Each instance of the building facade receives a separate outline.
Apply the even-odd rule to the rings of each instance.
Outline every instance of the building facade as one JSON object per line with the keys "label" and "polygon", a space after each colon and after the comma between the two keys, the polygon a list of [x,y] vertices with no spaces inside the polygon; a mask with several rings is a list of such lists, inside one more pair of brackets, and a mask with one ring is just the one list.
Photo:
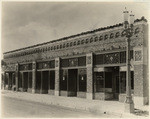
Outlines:
{"label": "building facade", "polygon": [[[46,93],[51,95],[62,96],[75,96],[80,98],[84,98],[94,100],[116,100],[124,102],[126,94],[126,70],[127,72],[126,63],[126,39],[123,24],[120,24],[115,25],[102,28],[63,38],[45,43],[32,46],[4,53],[4,58],[2,61],[2,87],[7,90],[24,91],[35,93]],[[131,41],[131,86],[132,94],[135,105],[143,105],[148,104],[149,96],[148,61],[148,25],[146,19],[143,17],[140,19],[135,20],[134,31]]]}

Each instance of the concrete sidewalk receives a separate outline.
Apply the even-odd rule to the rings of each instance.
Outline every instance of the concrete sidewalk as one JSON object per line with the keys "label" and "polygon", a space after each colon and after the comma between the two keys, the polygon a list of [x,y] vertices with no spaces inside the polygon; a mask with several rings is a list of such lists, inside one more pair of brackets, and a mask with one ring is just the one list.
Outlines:
{"label": "concrete sidewalk", "polygon": [[5,90],[4,90],[0,92],[2,92],[2,96],[6,96],[8,97],[15,98],[23,100],[36,102],[50,105],[54,105],[66,107],[73,109],[76,109],[88,111],[92,113],[99,114],[104,113],[112,115],[116,115],[119,117],[136,117],[134,118],[141,117],[147,117],[148,119],[148,106],[145,106],[139,107],[135,114],[130,114],[124,113],[124,104],[117,101],[108,101],[94,100],[90,100],[74,97],[68,97],[56,96],[45,94],[33,94],[25,92],[16,92]]}

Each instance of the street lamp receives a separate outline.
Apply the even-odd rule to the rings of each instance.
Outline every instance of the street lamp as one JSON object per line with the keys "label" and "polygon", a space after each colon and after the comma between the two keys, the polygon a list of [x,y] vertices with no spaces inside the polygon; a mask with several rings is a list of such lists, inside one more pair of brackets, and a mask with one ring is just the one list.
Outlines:
{"label": "street lamp", "polygon": [[125,35],[127,39],[126,55],[126,59],[127,57],[126,62],[127,67],[126,80],[126,97],[124,105],[125,103],[125,112],[132,113],[134,112],[134,105],[131,94],[131,76],[130,65],[131,67],[130,60],[130,41],[133,34],[133,28],[134,20],[134,16],[131,11],[130,18],[129,20],[129,13],[126,9],[126,7],[124,13],[123,11],[124,15],[124,27]]}

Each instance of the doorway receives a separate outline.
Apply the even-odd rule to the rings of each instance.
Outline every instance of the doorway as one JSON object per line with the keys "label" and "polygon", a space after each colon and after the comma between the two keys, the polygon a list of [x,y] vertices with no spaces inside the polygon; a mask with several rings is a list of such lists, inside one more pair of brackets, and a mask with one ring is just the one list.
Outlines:
{"label": "doorway", "polygon": [[68,96],[77,96],[77,80],[78,70],[76,69],[69,69],[68,72]]}
{"label": "doorway", "polygon": [[54,90],[55,88],[55,71],[50,71],[50,76],[49,81],[50,79],[49,84],[49,88],[50,90]]}
{"label": "doorway", "polygon": [[119,98],[119,92],[120,86],[119,81],[120,83],[120,79],[119,76],[120,78],[119,73],[119,67],[114,67],[113,69],[113,73],[114,77],[113,75],[114,80],[113,78],[114,82],[113,84],[114,86],[114,98],[118,100]]}
{"label": "doorway", "polygon": [[49,71],[43,71],[42,74],[42,92],[40,93],[48,93],[48,83],[49,75]]}
{"label": "doorway", "polygon": [[40,93],[41,85],[41,71],[37,71],[36,76],[36,92],[39,93]]}
{"label": "doorway", "polygon": [[27,91],[28,87],[28,72],[23,72],[23,91]]}
{"label": "doorway", "polygon": [[119,79],[120,81],[119,76],[119,66],[115,66],[113,67],[106,67],[105,70],[105,92],[108,92],[113,94],[113,99],[117,99],[118,101],[119,97],[119,87],[120,89],[119,84]]}

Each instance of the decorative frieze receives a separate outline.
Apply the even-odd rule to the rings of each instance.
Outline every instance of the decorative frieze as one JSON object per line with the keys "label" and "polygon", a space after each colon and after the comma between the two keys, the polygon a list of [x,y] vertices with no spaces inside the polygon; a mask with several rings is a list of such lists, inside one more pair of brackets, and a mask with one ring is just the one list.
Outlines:
{"label": "decorative frieze", "polygon": [[[122,63],[126,63],[126,51],[122,51],[120,52],[108,53],[104,54],[100,54],[94,55],[94,65],[98,65],[109,64],[115,64]],[[130,58],[133,59],[133,50],[131,50],[130,53]]]}
{"label": "decorative frieze", "polygon": [[86,66],[86,57],[84,56],[82,57],[71,58],[65,59],[61,59],[61,67],[73,67],[82,66]]}
{"label": "decorative frieze", "polygon": [[37,65],[37,69],[44,69],[55,68],[55,61],[53,59],[52,61],[38,62]]}
{"label": "decorative frieze", "polygon": [[[95,35],[94,35],[90,37],[89,36],[87,37],[82,38],[74,39],[71,41],[67,41],[67,40],[64,42],[63,43],[59,42],[50,44],[50,46],[46,46],[49,44],[47,44],[44,46],[42,46],[38,48],[34,48],[26,51],[22,51],[18,53],[14,53],[7,55],[8,54],[4,54],[4,58],[6,59],[7,58],[11,58],[18,57],[22,56],[29,55],[37,53],[41,53],[49,51],[53,52],[51,51],[59,50],[63,48],[64,49],[76,46],[93,43],[98,42],[100,42],[105,43],[101,41],[105,41],[108,42],[108,40],[114,38],[115,35],[115,38],[121,38],[122,40],[123,36],[124,38],[125,32],[121,30],[119,31],[118,31],[114,33],[114,31],[112,32],[108,32]],[[134,34],[136,34],[140,32],[140,28],[138,27],[137,26],[134,30]]]}
{"label": "decorative frieze", "polygon": [[140,49],[139,51],[135,51],[135,61],[141,61],[142,59],[142,51]]}
{"label": "decorative frieze", "polygon": [[20,65],[19,69],[21,70],[19,71],[32,70],[32,63],[28,64],[24,64]]}
{"label": "decorative frieze", "polygon": [[104,57],[104,64],[116,64],[120,62],[119,59],[120,59],[118,51],[117,53],[113,53],[105,54]]}
{"label": "decorative frieze", "polygon": [[6,71],[16,71],[16,67],[15,64],[13,65],[6,65],[4,69]]}

